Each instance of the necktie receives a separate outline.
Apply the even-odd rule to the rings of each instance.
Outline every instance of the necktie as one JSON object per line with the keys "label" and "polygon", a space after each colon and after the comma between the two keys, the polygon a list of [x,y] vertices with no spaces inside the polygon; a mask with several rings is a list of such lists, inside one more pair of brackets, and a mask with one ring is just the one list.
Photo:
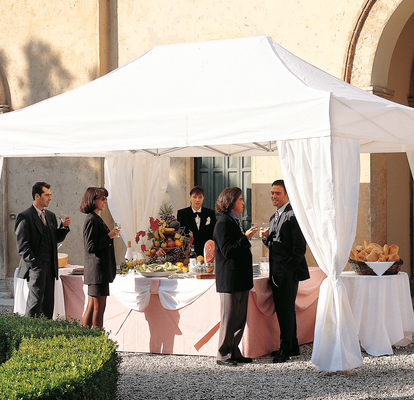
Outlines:
{"label": "necktie", "polygon": [[275,216],[275,222],[277,222],[279,218],[279,214],[277,210],[276,209]]}
{"label": "necktie", "polygon": [[244,234],[244,231],[240,220],[237,216],[235,219],[242,233]]}
{"label": "necktie", "polygon": [[201,213],[199,212],[194,212],[193,215],[194,213],[194,218],[197,218],[197,216],[201,218]]}
{"label": "necktie", "polygon": [[46,225],[45,217],[43,211],[40,216],[41,216],[41,219],[44,225]]}

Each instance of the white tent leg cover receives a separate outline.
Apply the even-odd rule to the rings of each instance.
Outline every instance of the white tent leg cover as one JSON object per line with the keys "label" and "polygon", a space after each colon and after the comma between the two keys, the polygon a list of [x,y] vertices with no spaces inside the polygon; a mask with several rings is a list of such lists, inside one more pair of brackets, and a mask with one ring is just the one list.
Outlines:
{"label": "white tent leg cover", "polygon": [[340,275],[346,264],[356,232],[359,185],[359,144],[357,140],[332,137],[291,140],[277,142],[283,175],[289,198],[309,247],[319,266],[327,276],[320,288],[316,320],[312,361],[319,370],[332,371],[352,369],[363,365],[358,338],[345,287],[341,283]]}

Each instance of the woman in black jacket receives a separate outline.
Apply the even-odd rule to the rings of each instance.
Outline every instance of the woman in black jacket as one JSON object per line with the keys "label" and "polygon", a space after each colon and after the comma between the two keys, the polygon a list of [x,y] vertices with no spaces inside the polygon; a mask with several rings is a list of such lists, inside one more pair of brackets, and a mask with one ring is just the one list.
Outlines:
{"label": "woman in black jacket", "polygon": [[109,294],[109,283],[114,281],[116,273],[116,264],[113,243],[113,239],[118,233],[117,229],[110,230],[99,215],[99,211],[104,210],[107,202],[108,191],[104,188],[90,187],[84,193],[80,207],[80,211],[87,215],[84,221],[83,232],[85,255],[84,268],[84,284],[88,286],[88,304],[82,322],[83,326],[88,327],[103,327],[103,315],[105,310],[107,297]]}
{"label": "woman in black jacket", "polygon": [[215,244],[215,257],[216,289],[220,297],[220,313],[221,317],[217,361],[218,365],[234,366],[238,363],[251,363],[251,358],[243,357],[238,347],[241,340],[246,322],[249,291],[253,286],[252,257],[249,239],[257,232],[257,227],[251,228],[244,233],[237,216],[243,212],[244,205],[241,189],[234,187],[224,189],[218,198],[215,207],[216,212],[223,214],[215,226],[213,237]]}

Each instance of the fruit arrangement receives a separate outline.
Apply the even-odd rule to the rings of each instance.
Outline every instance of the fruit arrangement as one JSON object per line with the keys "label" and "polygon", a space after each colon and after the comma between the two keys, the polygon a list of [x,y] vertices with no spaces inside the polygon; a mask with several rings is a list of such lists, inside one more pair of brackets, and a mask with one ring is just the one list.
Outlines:
{"label": "fruit arrangement", "polygon": [[159,219],[150,218],[150,226],[147,231],[141,231],[137,233],[136,238],[137,243],[145,238],[151,244],[147,245],[143,243],[140,248],[148,259],[148,264],[163,264],[167,262],[175,263],[180,262],[186,264],[188,263],[188,256],[191,245],[193,241],[193,234],[185,235],[184,230],[173,214],[173,210],[171,206],[164,204],[159,211]]}

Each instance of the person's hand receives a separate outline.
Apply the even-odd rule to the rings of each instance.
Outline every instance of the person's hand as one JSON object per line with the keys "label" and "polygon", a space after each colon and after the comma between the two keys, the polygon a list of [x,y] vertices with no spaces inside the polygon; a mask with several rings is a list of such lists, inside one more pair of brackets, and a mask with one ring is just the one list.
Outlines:
{"label": "person's hand", "polygon": [[246,237],[249,239],[251,239],[254,234],[258,231],[258,227],[257,226],[253,226],[255,227],[252,227],[248,230],[245,232]]}
{"label": "person's hand", "polygon": [[115,228],[111,230],[108,234],[109,237],[112,238],[116,237],[117,236],[120,229]]}
{"label": "person's hand", "polygon": [[69,216],[66,216],[64,221],[62,221],[64,227],[68,227],[70,225],[71,221]]}
{"label": "person's hand", "polygon": [[270,228],[265,229],[267,230],[260,230],[259,235],[260,238],[264,238],[262,237],[267,238],[269,236],[269,232]]}

